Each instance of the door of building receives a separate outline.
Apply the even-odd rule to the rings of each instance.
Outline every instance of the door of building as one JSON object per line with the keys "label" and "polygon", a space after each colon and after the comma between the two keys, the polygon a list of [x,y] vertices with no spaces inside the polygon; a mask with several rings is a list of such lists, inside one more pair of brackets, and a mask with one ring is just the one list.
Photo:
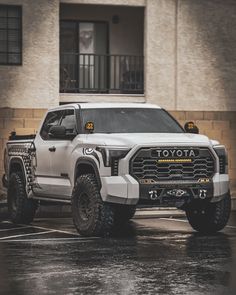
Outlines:
{"label": "door of building", "polygon": [[69,21],[61,21],[60,38],[60,62],[61,60],[60,69],[60,82],[61,92],[106,92],[108,89],[108,36],[108,24],[104,22],[91,22]]}

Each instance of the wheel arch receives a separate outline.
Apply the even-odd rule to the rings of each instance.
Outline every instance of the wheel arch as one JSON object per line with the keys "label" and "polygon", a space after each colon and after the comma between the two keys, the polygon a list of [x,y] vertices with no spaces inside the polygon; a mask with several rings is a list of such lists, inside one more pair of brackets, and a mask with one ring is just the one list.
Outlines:
{"label": "wheel arch", "polygon": [[98,186],[100,191],[102,185],[101,184],[100,176],[98,168],[94,160],[86,157],[81,157],[83,158],[78,159],[75,166],[74,177],[74,183],[75,183],[77,178],[82,175],[85,174],[94,174],[97,180]]}
{"label": "wheel arch", "polygon": [[20,158],[12,158],[9,163],[8,178],[9,180],[10,175],[15,172],[21,172],[23,176],[24,181],[26,181],[25,174],[25,170],[23,162]]}

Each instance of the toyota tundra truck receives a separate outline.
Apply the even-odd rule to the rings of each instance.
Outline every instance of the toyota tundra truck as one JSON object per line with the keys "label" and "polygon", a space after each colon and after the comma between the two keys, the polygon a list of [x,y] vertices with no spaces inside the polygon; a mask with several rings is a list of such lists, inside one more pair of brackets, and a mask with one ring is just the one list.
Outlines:
{"label": "toyota tundra truck", "polygon": [[32,222],[39,204],[47,202],[59,202],[71,204],[74,224],[79,233],[84,236],[109,236],[117,225],[121,226],[127,222],[133,217],[138,206],[157,207],[174,206],[185,211],[188,221],[194,230],[207,234],[222,230],[227,223],[231,209],[231,200],[229,188],[228,163],[226,149],[218,142],[198,133],[198,129],[193,122],[186,123],[184,128],[165,110],[155,105],[134,103],[76,103],[57,107],[49,110],[42,122],[37,134],[25,136],[18,135],[12,132],[6,145],[4,157],[5,174],[3,178],[3,183],[7,188],[7,193],[9,213],[12,222],[24,224]]}

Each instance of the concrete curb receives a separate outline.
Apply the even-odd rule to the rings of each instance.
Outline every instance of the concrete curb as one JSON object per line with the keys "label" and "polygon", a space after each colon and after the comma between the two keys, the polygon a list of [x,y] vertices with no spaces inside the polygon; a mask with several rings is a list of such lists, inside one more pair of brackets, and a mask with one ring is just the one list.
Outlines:
{"label": "concrete curb", "polygon": [[231,194],[231,199],[232,197],[231,201],[231,205],[232,211],[235,211],[236,209],[236,191],[233,191]]}
{"label": "concrete curb", "polygon": [[165,208],[151,208],[150,210],[138,209],[137,210],[135,214],[134,219],[140,219],[157,218],[163,218],[176,217],[176,218],[185,216],[185,212],[181,210]]}

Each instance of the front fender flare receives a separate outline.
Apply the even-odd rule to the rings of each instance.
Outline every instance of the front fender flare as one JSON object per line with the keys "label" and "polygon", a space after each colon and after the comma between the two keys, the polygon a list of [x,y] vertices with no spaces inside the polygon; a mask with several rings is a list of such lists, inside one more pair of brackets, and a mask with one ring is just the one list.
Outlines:
{"label": "front fender flare", "polygon": [[99,171],[96,162],[92,159],[88,157],[82,157],[76,161],[75,169],[74,174],[74,183],[76,182],[77,174],[78,167],[81,165],[86,165],[93,169],[96,177],[99,189],[100,190],[102,186]]}

